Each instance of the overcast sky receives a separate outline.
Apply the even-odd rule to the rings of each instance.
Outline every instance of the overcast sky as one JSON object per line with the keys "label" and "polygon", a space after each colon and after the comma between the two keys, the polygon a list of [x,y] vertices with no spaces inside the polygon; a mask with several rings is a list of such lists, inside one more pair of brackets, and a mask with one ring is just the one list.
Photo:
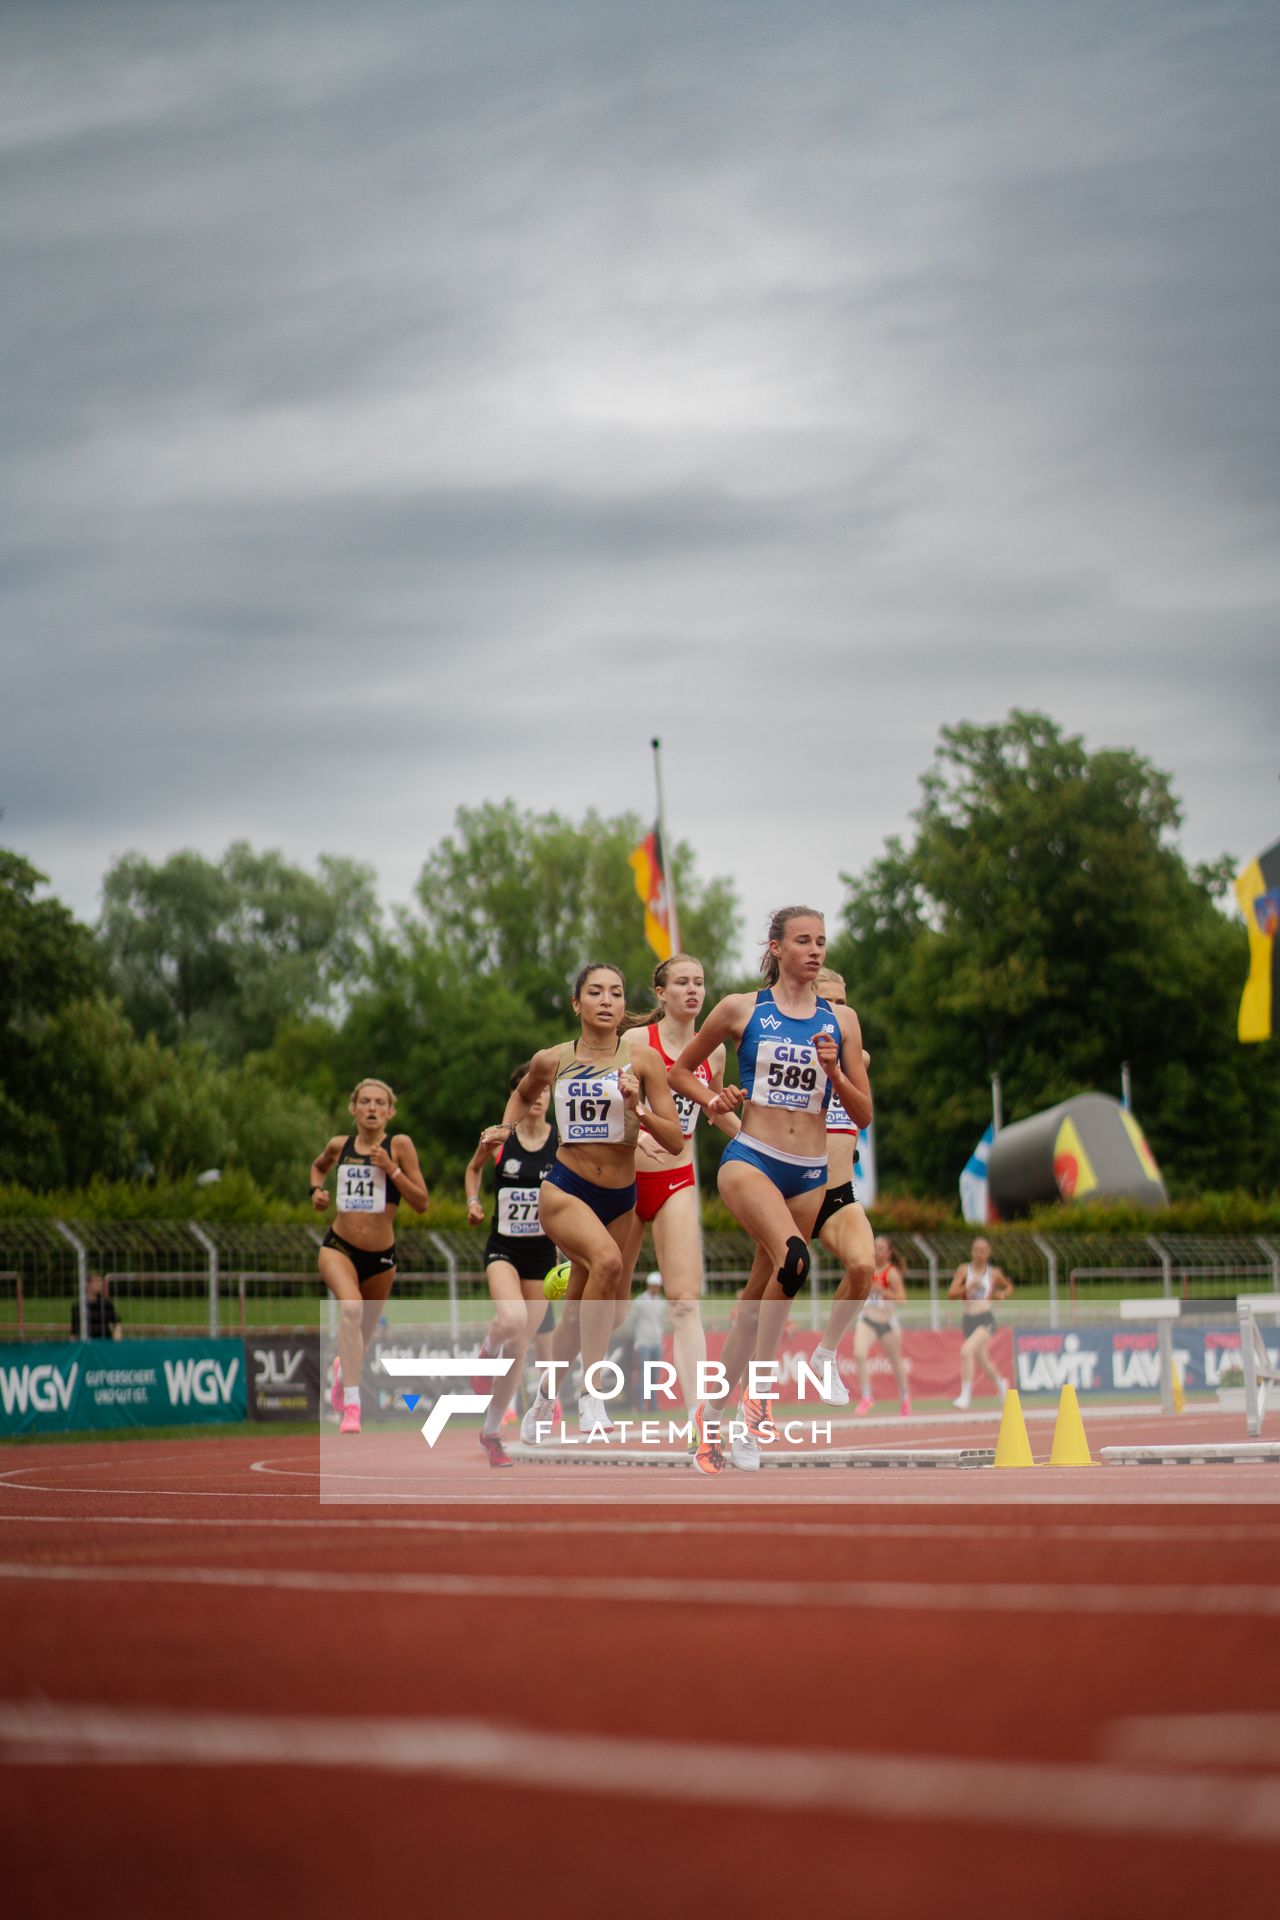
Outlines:
{"label": "overcast sky", "polygon": [[112,856],[251,841],[309,863],[321,849],[369,858],[388,900],[403,899],[459,804],[513,796],[525,806],[652,813],[650,735],[662,734],[670,828],[739,888],[752,945],[770,908],[794,899],[838,910],[841,870],[861,870],[908,821],[941,724],[1035,706],[1098,745],[1135,746],[1174,776],[1188,857],[1252,856],[1280,834],[1280,584],[1278,416],[1280,9],[1207,0],[978,0],[887,8],[854,0],[527,0],[7,3],[0,15],[0,642],[0,830],[86,918]]}

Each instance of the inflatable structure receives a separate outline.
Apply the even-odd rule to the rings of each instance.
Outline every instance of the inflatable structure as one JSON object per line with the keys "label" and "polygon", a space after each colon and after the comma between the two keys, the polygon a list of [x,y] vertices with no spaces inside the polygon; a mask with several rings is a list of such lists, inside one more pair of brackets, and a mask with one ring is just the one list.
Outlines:
{"label": "inflatable structure", "polygon": [[1136,1120],[1115,1098],[1095,1092],[1077,1095],[1051,1109],[1003,1128],[989,1146],[986,1169],[990,1209],[1001,1220],[1038,1205],[1064,1200],[1122,1200],[1155,1210],[1169,1203],[1157,1163]]}

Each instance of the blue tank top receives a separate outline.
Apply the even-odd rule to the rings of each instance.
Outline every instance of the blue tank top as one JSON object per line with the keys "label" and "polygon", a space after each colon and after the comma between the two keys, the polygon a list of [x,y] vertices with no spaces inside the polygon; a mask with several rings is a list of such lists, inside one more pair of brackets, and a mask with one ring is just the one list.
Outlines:
{"label": "blue tank top", "polygon": [[793,1018],[780,1011],[769,988],[761,989],[737,1049],[740,1083],[750,1103],[766,1109],[824,1114],[832,1094],[831,1083],[819,1062],[811,1040],[816,1033],[829,1032],[840,1043],[839,1021],[831,1005],[819,996],[814,1015]]}

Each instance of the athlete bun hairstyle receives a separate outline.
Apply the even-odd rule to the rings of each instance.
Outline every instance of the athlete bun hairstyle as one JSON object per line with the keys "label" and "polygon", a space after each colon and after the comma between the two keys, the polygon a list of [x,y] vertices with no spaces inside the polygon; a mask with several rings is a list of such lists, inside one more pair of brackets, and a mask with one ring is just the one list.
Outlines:
{"label": "athlete bun hairstyle", "polygon": [[371,1085],[380,1089],[388,1098],[392,1115],[395,1111],[397,1103],[395,1093],[388,1083],[375,1077],[370,1076],[361,1079],[354,1088],[349,1100],[349,1110],[354,1112],[355,1103],[363,1088]]}
{"label": "athlete bun hairstyle", "polygon": [[776,911],[771,918],[760,964],[760,971],[766,985],[773,986],[780,976],[780,964],[777,957],[771,950],[771,943],[782,940],[788,923],[793,919],[802,917],[815,918],[825,923],[825,916],[818,910],[802,905],[793,905]]}
{"label": "athlete bun hairstyle", "polygon": [[620,967],[612,963],[602,962],[591,962],[583,966],[575,981],[572,994],[573,1000],[578,1000],[581,996],[582,989],[591,975],[598,971],[608,971],[614,973],[622,983],[625,997],[626,989],[625,977]]}
{"label": "athlete bun hairstyle", "polygon": [[[704,964],[695,956],[682,952],[676,952],[657,964],[651,976],[651,989],[655,995],[666,986],[670,970],[677,962],[683,961],[700,967]],[[652,1010],[639,1012],[627,1012],[618,1031],[622,1033],[662,1020],[666,1009],[659,1003]]]}

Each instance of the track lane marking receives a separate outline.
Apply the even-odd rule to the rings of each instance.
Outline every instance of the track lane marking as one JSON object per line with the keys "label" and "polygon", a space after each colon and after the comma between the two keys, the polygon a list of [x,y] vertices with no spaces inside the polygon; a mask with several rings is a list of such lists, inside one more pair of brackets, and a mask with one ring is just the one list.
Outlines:
{"label": "track lane marking", "polygon": [[766,1580],[697,1578],[386,1573],[381,1575],[329,1570],[136,1566],[0,1562],[0,1580],[34,1584],[132,1584],[424,1598],[606,1602],[647,1606],[665,1604],[793,1610],[836,1609],[958,1613],[962,1611],[1122,1616],[1273,1618],[1280,1616],[1280,1587],[1250,1585],[1158,1586],[1115,1584]]}
{"label": "track lane marking", "polygon": [[[0,1513],[0,1525],[32,1525],[203,1528],[237,1531],[242,1529],[437,1532],[501,1536],[508,1533],[553,1537],[562,1535],[717,1536],[728,1538],[757,1538],[760,1524],[722,1520],[709,1516],[705,1521],[593,1520],[589,1521],[477,1520],[416,1518],[307,1516],[233,1517],[158,1515]],[[1051,1522],[1040,1526],[1019,1524],[1005,1526],[963,1522],[880,1523],[851,1517],[848,1524],[794,1521],[771,1514],[770,1533],[798,1538],[816,1538],[861,1543],[867,1540],[1042,1543],[1207,1544],[1269,1544],[1280,1541],[1280,1525],[1227,1525],[1181,1528],[1163,1524],[1139,1527],[1108,1523],[1090,1527]]]}
{"label": "track lane marking", "polygon": [[1253,1781],[1207,1773],[1172,1775],[1109,1765],[702,1743],[544,1731],[468,1718],[400,1719],[233,1715],[67,1705],[0,1703],[0,1762],[17,1765],[273,1766],[436,1775],[509,1786],[518,1790],[761,1810],[780,1814],[821,1809],[853,1817],[1098,1834],[1160,1836],[1216,1845],[1274,1845],[1280,1838],[1280,1780]]}
{"label": "track lane marking", "polygon": [[1250,1711],[1215,1712],[1134,1717],[1117,1721],[1108,1729],[1106,1747],[1108,1757],[1117,1762],[1152,1762],[1169,1766],[1200,1765],[1267,1768],[1280,1774],[1280,1712]]}

